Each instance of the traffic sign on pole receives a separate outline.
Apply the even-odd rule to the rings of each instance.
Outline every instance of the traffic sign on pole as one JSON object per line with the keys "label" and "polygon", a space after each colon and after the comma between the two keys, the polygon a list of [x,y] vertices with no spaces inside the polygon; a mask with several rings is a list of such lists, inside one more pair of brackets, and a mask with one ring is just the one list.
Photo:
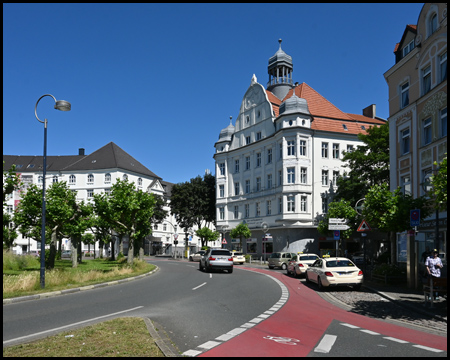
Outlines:
{"label": "traffic sign on pole", "polygon": [[348,225],[342,224],[329,224],[328,226],[328,230],[348,230],[350,227]]}
{"label": "traffic sign on pole", "polygon": [[359,232],[370,231],[371,229],[368,223],[364,220],[363,219],[360,225],[357,230],[357,232]]}
{"label": "traffic sign on pole", "polygon": [[410,210],[410,225],[411,227],[420,226],[420,209]]}
{"label": "traffic sign on pole", "polygon": [[328,220],[329,224],[346,224],[348,221],[348,219],[342,218],[329,218]]}
{"label": "traffic sign on pole", "polygon": [[339,240],[340,238],[340,230],[335,230],[333,231],[334,239],[335,240]]}

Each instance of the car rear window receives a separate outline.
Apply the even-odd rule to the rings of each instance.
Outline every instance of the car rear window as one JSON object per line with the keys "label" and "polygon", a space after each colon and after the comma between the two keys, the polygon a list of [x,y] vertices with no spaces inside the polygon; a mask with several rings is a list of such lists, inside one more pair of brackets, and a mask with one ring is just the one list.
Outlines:
{"label": "car rear window", "polygon": [[279,253],[272,253],[270,256],[270,258],[281,258],[281,254]]}
{"label": "car rear window", "polygon": [[328,260],[330,261],[326,261],[326,267],[354,267],[355,265],[349,260]]}
{"label": "car rear window", "polygon": [[212,250],[211,253],[213,255],[224,255],[229,256],[231,255],[229,250]]}
{"label": "car rear window", "polygon": [[307,260],[316,260],[317,258],[317,256],[309,255],[311,256],[302,256],[301,255],[300,260],[306,261]]}

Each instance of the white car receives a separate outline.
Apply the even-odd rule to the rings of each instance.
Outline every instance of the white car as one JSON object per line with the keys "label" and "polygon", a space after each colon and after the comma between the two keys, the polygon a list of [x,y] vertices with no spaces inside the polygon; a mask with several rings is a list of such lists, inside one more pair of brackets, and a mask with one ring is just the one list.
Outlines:
{"label": "white car", "polygon": [[241,264],[241,265],[245,263],[245,257],[243,253],[239,252],[232,252],[233,262],[233,264]]}
{"label": "white car", "polygon": [[299,253],[290,259],[288,263],[286,271],[287,271],[287,275],[291,275],[291,274],[295,277],[306,274],[306,269],[316,261],[320,257],[315,254],[303,253]]}
{"label": "white car", "polygon": [[319,259],[306,269],[306,281],[316,283],[321,291],[324,287],[338,286],[352,286],[355,290],[360,290],[363,280],[363,272],[349,259],[342,257],[331,257],[327,258]]}

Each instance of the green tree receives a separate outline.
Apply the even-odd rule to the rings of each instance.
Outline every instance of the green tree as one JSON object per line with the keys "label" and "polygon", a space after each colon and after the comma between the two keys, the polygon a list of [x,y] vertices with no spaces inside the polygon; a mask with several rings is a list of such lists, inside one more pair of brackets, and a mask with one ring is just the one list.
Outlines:
{"label": "green tree", "polygon": [[204,179],[200,176],[193,178],[188,182],[176,184],[172,187],[172,193],[170,205],[172,214],[174,214],[177,221],[184,230],[186,232],[195,225],[200,229],[208,224],[215,223],[215,180],[213,176],[209,174],[205,174]]}
{"label": "green tree", "polygon": [[436,173],[432,175],[430,179],[431,183],[430,196],[431,198],[435,199],[434,207],[442,211],[447,210],[447,152],[444,158],[439,164],[436,161],[433,165],[438,166]]}
{"label": "green tree", "polygon": [[122,181],[118,178],[116,183],[112,186],[109,201],[109,206],[105,214],[109,222],[113,228],[121,237],[126,234],[129,238],[128,263],[133,263],[134,247],[139,244],[145,237],[151,233],[151,219],[153,215],[155,200],[153,194],[136,190],[134,184],[127,181]]}
{"label": "green tree", "polygon": [[230,234],[231,238],[239,238],[240,240],[240,251],[245,251],[246,254],[246,246],[244,246],[243,240],[251,237],[251,232],[247,224],[241,223],[231,230]]}
{"label": "green tree", "polygon": [[358,137],[364,144],[349,152],[345,152],[342,161],[348,162],[345,166],[350,170],[337,180],[337,184],[338,188],[334,199],[338,200],[343,199],[348,201],[353,207],[358,200],[363,198],[371,186],[389,183],[389,125],[386,123],[379,127],[374,126],[367,128],[367,134],[358,134]]}
{"label": "green tree", "polygon": [[196,235],[201,239],[201,247],[205,247],[207,243],[211,241],[215,241],[219,238],[220,234],[218,231],[213,231],[207,227],[204,227],[196,231]]}
{"label": "green tree", "polygon": [[371,224],[372,228],[377,228],[379,231],[388,232],[391,244],[391,262],[396,263],[395,233],[411,229],[410,222],[410,211],[414,209],[420,209],[421,220],[429,216],[431,212],[429,205],[429,201],[424,197],[420,197],[415,199],[409,194],[403,194],[399,187],[392,193],[387,184],[375,185],[371,187],[365,197],[363,213],[364,218]]}
{"label": "green tree", "polygon": [[[46,192],[46,225],[50,230],[51,237],[50,244],[50,253],[47,267],[53,270],[54,266],[57,249],[57,242],[59,242],[59,251],[61,251],[62,238],[71,236],[67,234],[79,227],[79,224],[75,222],[77,209],[76,195],[68,186],[66,182],[57,182],[52,184]],[[71,240],[73,241],[73,236]]]}
{"label": "green tree", "polygon": [[[16,208],[13,220],[22,235],[39,242],[41,241],[42,211],[42,189],[39,189],[35,184],[31,184],[25,193],[21,193],[21,199]],[[49,231],[46,231],[46,243],[49,238]]]}
{"label": "green tree", "polygon": [[[96,239],[99,240],[99,248],[103,249],[103,244],[110,243],[111,255],[111,259],[115,261],[115,243],[113,240],[113,229],[115,225],[113,219],[114,218],[111,207],[109,194],[101,193],[99,194],[94,194],[93,200],[93,206],[94,216],[92,225],[91,230],[95,235]],[[100,256],[102,256],[102,251],[100,251]]]}
{"label": "green tree", "polygon": [[[7,171],[3,170],[3,249],[9,249],[14,246],[14,241],[18,236],[17,231],[16,233],[17,226],[15,222],[13,222],[13,216],[6,210],[7,206],[6,201],[7,196],[13,193],[14,191],[19,189],[21,185],[21,181],[19,175],[15,171],[15,165],[11,165],[13,166]],[[3,162],[3,169],[5,166],[5,162]]]}

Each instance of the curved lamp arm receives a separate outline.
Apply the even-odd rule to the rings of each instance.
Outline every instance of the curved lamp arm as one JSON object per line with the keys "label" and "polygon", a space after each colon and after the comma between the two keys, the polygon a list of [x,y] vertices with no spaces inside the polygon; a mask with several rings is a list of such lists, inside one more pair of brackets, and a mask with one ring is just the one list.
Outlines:
{"label": "curved lamp arm", "polygon": [[42,123],[45,123],[45,121],[41,121],[38,117],[37,112],[37,106],[39,102],[43,97],[48,96],[52,97],[54,99],[55,103],[54,108],[63,111],[70,111],[71,109],[71,105],[68,101],[62,100],[56,100],[56,99],[53,95],[49,94],[45,94],[40,97],[36,103],[35,108],[35,115],[38,121]]}

